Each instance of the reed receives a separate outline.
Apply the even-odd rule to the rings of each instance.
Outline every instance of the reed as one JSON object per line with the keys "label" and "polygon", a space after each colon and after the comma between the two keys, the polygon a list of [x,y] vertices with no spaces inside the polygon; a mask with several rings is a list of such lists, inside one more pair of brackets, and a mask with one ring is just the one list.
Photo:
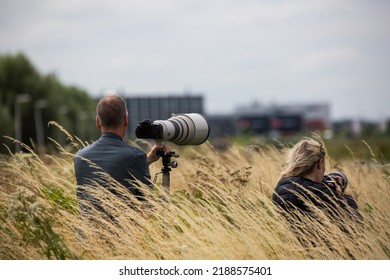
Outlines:
{"label": "reed", "polygon": [[[171,171],[171,186],[169,194],[161,185],[159,177],[153,190],[146,192],[146,202],[136,201],[122,186],[113,181],[112,185],[122,193],[123,197],[119,198],[98,185],[89,190],[104,208],[103,212],[92,208],[88,215],[80,213],[75,193],[76,187],[73,166],[74,149],[68,149],[56,143],[58,152],[41,158],[25,145],[29,153],[4,156],[0,158],[0,259],[204,259],[208,260],[259,259],[390,259],[390,187],[389,166],[379,164],[375,159],[364,163],[351,160],[340,161],[328,160],[327,170],[341,169],[348,175],[350,184],[347,190],[357,199],[364,223],[358,224],[346,218],[337,222],[318,211],[316,218],[301,216],[291,221],[270,200],[281,167],[285,159],[285,150],[271,146],[251,147],[234,146],[224,151],[217,150],[209,143],[192,148],[186,147],[180,149],[179,167]],[[70,136],[73,146],[78,148],[86,144]],[[159,162],[151,166],[151,174],[159,172],[161,167]],[[344,230],[338,225],[342,221]]]}

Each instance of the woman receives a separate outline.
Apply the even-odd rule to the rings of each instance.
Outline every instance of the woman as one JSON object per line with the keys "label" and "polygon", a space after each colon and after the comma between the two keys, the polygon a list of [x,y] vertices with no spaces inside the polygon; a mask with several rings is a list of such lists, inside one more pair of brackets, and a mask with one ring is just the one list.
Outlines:
{"label": "woman", "polygon": [[325,169],[325,151],[321,143],[311,139],[303,139],[293,147],[288,156],[287,161],[283,170],[272,197],[273,201],[287,211],[294,209],[309,213],[311,207],[318,207],[338,216],[340,209],[344,209],[349,214],[357,218],[359,217],[358,208],[357,204],[352,196],[344,194],[340,186],[342,182],[342,178],[339,175],[334,178],[338,183],[329,183],[324,181]]}

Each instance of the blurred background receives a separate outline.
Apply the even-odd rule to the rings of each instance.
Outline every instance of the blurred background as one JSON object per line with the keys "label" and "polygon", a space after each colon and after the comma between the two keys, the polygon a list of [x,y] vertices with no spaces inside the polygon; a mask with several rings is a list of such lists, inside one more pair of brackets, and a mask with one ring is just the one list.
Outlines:
{"label": "blurred background", "polygon": [[56,121],[68,131],[86,141],[92,141],[100,135],[94,123],[96,101],[105,94],[115,92],[127,99],[130,116],[129,138],[133,138],[135,125],[144,119],[167,119],[171,113],[196,112],[204,114],[210,122],[212,141],[220,148],[234,141],[248,143],[295,137],[314,132],[327,139],[339,140],[343,144],[348,139],[371,139],[384,158],[390,158],[389,138],[390,70],[390,2],[385,0],[274,0],[223,0],[203,1],[187,0],[113,1],[103,0],[89,1],[75,0],[61,1],[39,0],[0,0],[0,118],[1,152],[7,152],[6,145],[16,152],[22,148],[3,136],[10,136],[32,146],[41,154],[50,152],[49,137],[65,145],[67,138],[58,128],[48,125],[48,121]]}

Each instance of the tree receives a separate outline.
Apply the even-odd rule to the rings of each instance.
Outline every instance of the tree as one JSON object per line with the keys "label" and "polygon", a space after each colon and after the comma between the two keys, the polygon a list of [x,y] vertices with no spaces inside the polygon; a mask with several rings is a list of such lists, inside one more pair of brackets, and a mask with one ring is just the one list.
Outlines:
{"label": "tree", "polygon": [[[16,108],[20,109],[21,128],[22,136],[22,142],[32,146],[37,143],[37,124],[42,127],[46,145],[48,142],[47,137],[53,138],[59,142],[64,143],[65,134],[59,134],[59,130],[50,128],[47,125],[49,121],[56,121],[72,134],[77,134],[85,140],[90,140],[97,136],[88,130],[88,126],[79,126],[82,124],[81,117],[91,115],[95,105],[95,101],[89,96],[87,92],[77,87],[64,85],[58,80],[54,74],[50,74],[44,75],[40,74],[24,54],[19,53],[12,55],[0,55],[0,115],[2,122],[0,129],[0,136],[8,136],[16,138],[15,130],[15,114]],[[19,97],[23,94],[29,97],[22,102],[16,102],[23,100]],[[41,122],[36,123],[37,117],[41,118]],[[1,142],[9,143],[2,137]],[[2,152],[4,152],[4,148],[0,148]]]}

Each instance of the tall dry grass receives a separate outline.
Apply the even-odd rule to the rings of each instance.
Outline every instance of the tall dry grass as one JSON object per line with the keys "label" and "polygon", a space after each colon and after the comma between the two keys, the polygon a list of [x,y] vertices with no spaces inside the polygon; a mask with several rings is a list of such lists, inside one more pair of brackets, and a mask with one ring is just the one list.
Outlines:
{"label": "tall dry grass", "polygon": [[[3,156],[0,161],[0,259],[209,259],[390,259],[390,182],[388,166],[382,166],[374,160],[364,163],[349,161],[335,162],[329,157],[327,170],[342,169],[350,179],[348,190],[357,200],[364,222],[359,225],[347,219],[342,220],[347,233],[328,217],[319,213],[316,219],[302,216],[290,222],[270,200],[281,167],[285,158],[285,151],[271,147],[245,147],[234,146],[223,152],[215,149],[208,143],[193,148],[186,147],[176,151],[180,154],[179,167],[171,171],[171,188],[169,193],[159,186],[160,176],[154,190],[146,193],[147,201],[142,203],[136,200],[119,185],[114,184],[123,194],[124,198],[119,198],[101,187],[90,189],[106,211],[91,210],[90,215],[80,215],[75,192],[76,187],[73,166],[74,149],[68,150],[58,145],[58,154],[39,158],[32,150],[27,154]],[[152,175],[160,171],[161,162],[151,165]],[[82,145],[81,141],[68,135],[75,147]]]}

